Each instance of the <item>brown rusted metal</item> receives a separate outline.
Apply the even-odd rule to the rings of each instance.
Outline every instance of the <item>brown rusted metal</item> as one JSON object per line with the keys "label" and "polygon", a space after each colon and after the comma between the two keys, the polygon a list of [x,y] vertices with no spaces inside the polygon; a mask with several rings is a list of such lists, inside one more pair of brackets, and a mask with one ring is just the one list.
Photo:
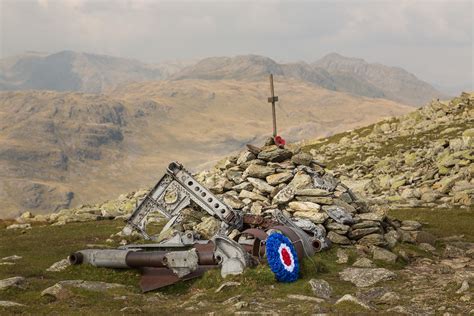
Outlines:
{"label": "brown rusted metal", "polygon": [[304,256],[305,252],[304,251],[303,242],[301,239],[290,227],[278,225],[271,228],[277,230],[281,232],[286,236],[288,237],[295,247],[299,260],[302,260]]}
{"label": "brown rusted metal", "polygon": [[161,288],[170,285],[174,284],[180,281],[184,281],[192,279],[198,277],[202,275],[207,271],[211,269],[218,268],[218,265],[207,265],[203,266],[199,266],[196,270],[180,279],[172,270],[166,268],[146,267],[142,267],[142,277],[139,283],[140,287],[143,292],[146,292]]}
{"label": "brown rusted metal", "polygon": [[249,235],[255,238],[252,244],[253,245],[241,245],[245,250],[247,252],[251,254],[255,257],[260,261],[262,261],[265,254],[265,247],[262,247],[262,241],[266,240],[268,236],[263,230],[256,228],[249,228],[234,237],[235,242],[236,240],[237,242],[241,235]]}
{"label": "brown rusted metal", "polygon": [[249,214],[245,214],[243,217],[243,223],[249,225],[253,225],[261,228],[266,229],[279,224],[277,221],[270,219],[264,218],[263,216],[259,215]]}
{"label": "brown rusted metal", "polygon": [[165,263],[164,260],[165,256],[169,251],[144,251],[134,252],[132,251],[127,254],[126,258],[126,262],[128,266],[133,268],[146,267],[165,267]]}

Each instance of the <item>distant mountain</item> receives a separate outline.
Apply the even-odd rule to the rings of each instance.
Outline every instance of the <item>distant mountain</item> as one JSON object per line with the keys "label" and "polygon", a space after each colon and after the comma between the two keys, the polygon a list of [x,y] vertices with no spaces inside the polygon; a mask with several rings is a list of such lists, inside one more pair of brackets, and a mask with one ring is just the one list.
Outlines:
{"label": "distant mountain", "polygon": [[[173,160],[178,160],[190,168],[210,162],[249,143],[261,144],[264,137],[271,134],[271,108],[267,102],[268,81],[222,80],[160,80],[123,85],[107,94],[88,94],[76,92],[20,91],[0,92],[0,218],[14,216],[20,211],[49,212],[88,202],[110,199],[121,193],[152,185],[162,173],[163,167]],[[280,100],[277,104],[278,132],[289,142],[331,134],[375,122],[384,117],[400,116],[413,108],[388,100],[367,98],[333,91],[300,81],[276,76],[275,88]]]}
{"label": "distant mountain", "polygon": [[361,59],[349,58],[333,53],[326,56],[314,63],[310,64],[301,62],[297,63],[279,64],[269,58],[255,55],[247,55],[232,57],[218,57],[206,58],[195,64],[184,68],[170,78],[176,80],[189,79],[220,80],[224,79],[247,80],[260,80],[270,73],[309,82],[330,90],[348,92],[356,95],[379,98],[384,98],[411,105],[420,106],[434,98],[444,97],[444,94],[438,91],[427,83],[420,80],[410,73],[400,68],[386,66],[379,64],[370,64]]}
{"label": "distant mountain", "polygon": [[383,92],[383,97],[389,99],[407,104],[416,105],[420,106],[435,98],[444,98],[447,96],[440,92],[428,83],[419,79],[414,75],[399,67],[391,67],[376,63],[367,63],[364,59],[344,57],[336,53],[331,53],[322,58],[314,63],[313,66],[325,69],[334,77],[349,77],[353,80],[357,80],[364,81]]}
{"label": "distant mountain", "polygon": [[119,85],[139,81],[164,79],[181,68],[179,64],[150,65],[135,60],[101,55],[68,51],[64,51],[50,55],[36,54],[27,54],[0,60],[0,90],[21,90],[30,89],[64,91],[78,91],[96,93],[115,88]]}
{"label": "distant mountain", "polygon": [[427,83],[420,80],[410,73],[398,67],[390,67],[379,64],[370,64],[361,59],[351,58],[332,53],[311,64],[303,62],[280,64],[267,57],[254,55],[245,55],[233,57],[216,57],[206,58],[197,62],[170,62],[153,65],[130,59],[69,51],[65,51],[54,54],[29,53],[0,60],[0,90],[23,90],[28,89],[100,93],[109,91],[121,85],[152,80],[179,80],[188,79],[211,80],[247,80],[256,81],[261,80],[271,73],[277,76],[298,79],[330,90],[346,92],[356,95],[377,98],[384,98],[418,107],[434,98],[445,98],[444,94],[438,91]]}

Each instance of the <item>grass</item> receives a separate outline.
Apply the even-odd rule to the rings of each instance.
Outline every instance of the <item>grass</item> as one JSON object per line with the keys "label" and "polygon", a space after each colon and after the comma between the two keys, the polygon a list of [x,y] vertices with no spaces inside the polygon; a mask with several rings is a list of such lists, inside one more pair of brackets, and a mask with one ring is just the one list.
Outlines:
{"label": "grass", "polygon": [[413,209],[401,209],[388,211],[390,215],[401,220],[416,220],[424,224],[422,228],[440,238],[463,234],[466,241],[474,242],[474,231],[473,227],[474,219],[474,208],[434,209],[417,208]]}
{"label": "grass", "polygon": [[[354,250],[347,249],[350,261],[346,264],[337,264],[336,247],[304,260],[300,279],[294,283],[286,284],[277,282],[268,266],[262,265],[245,271],[242,275],[222,278],[219,270],[208,271],[203,277],[174,285],[163,289],[142,295],[138,287],[140,276],[138,270],[119,270],[96,268],[89,266],[72,266],[61,272],[46,272],[45,270],[53,263],[64,258],[72,252],[86,248],[88,244],[105,244],[105,240],[122,228],[123,223],[116,221],[99,221],[97,222],[75,223],[62,226],[37,226],[23,232],[0,229],[0,258],[15,254],[24,257],[12,266],[0,265],[0,279],[16,276],[24,276],[28,281],[24,289],[13,288],[0,292],[0,300],[10,300],[27,305],[26,307],[10,308],[0,308],[0,314],[22,313],[38,315],[47,314],[92,314],[105,315],[119,313],[123,307],[136,307],[148,314],[171,314],[175,313],[202,314],[213,311],[225,314],[233,313],[237,309],[232,305],[241,300],[250,304],[241,311],[254,311],[263,312],[273,310],[285,314],[307,314],[319,312],[338,313],[361,313],[365,311],[355,304],[332,304],[344,294],[356,294],[357,288],[350,283],[339,280],[339,272],[353,263],[357,259]],[[414,219],[424,223],[424,229],[438,236],[446,236],[463,234],[469,240],[474,241],[472,226],[474,210],[458,209],[445,210],[405,209],[390,211],[390,215],[400,219]],[[72,288],[73,296],[66,300],[54,301],[40,295],[41,291],[61,280],[80,279],[125,284],[126,288],[100,293]],[[294,301],[287,298],[289,294],[313,295],[308,281],[313,278],[324,279],[333,287],[333,299],[321,304],[307,301]],[[376,261],[377,266],[398,270],[403,268],[406,262],[398,261],[394,265]],[[225,281],[238,281],[240,286],[228,287],[215,294],[215,290]],[[397,247],[409,253],[421,254],[419,249],[413,245],[404,244]],[[386,282],[383,286],[395,286],[405,280],[400,279]],[[225,302],[233,298],[233,303]]]}

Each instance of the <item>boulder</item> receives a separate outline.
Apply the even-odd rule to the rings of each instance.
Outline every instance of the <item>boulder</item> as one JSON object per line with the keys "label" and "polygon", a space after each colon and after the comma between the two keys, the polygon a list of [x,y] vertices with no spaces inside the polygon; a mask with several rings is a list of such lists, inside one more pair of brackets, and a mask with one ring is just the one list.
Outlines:
{"label": "boulder", "polygon": [[257,178],[264,179],[268,176],[274,173],[274,169],[267,166],[263,166],[255,164],[251,164],[251,165],[247,167],[243,174],[243,178],[252,177]]}
{"label": "boulder", "polygon": [[273,145],[263,148],[263,149],[258,155],[258,159],[260,159],[265,161],[276,162],[281,162],[291,158],[292,156],[292,152],[286,149],[283,149],[278,147],[274,145]]}
{"label": "boulder", "polygon": [[261,192],[271,193],[275,188],[267,183],[266,181],[256,178],[248,177],[247,180],[249,182],[253,185],[253,187],[260,191]]}
{"label": "boulder", "polygon": [[357,305],[364,308],[365,309],[369,310],[372,309],[368,305],[357,298],[349,294],[346,294],[338,300],[336,301],[335,305],[341,304],[342,303],[349,302]]}
{"label": "boulder", "polygon": [[395,263],[398,257],[397,255],[388,250],[378,247],[373,247],[372,252],[374,261],[375,260],[379,260],[391,263]]}
{"label": "boulder", "polygon": [[65,270],[69,265],[70,267],[70,263],[68,259],[63,259],[57,262],[56,262],[49,267],[46,271],[51,272],[59,272]]}
{"label": "boulder", "polygon": [[392,280],[396,278],[396,274],[393,272],[384,268],[347,268],[340,272],[339,274],[342,280],[347,281],[352,283],[358,287],[368,287],[377,284],[378,282]]}
{"label": "boulder", "polygon": [[311,163],[313,158],[311,154],[302,152],[296,154],[291,157],[291,162],[295,164],[296,165],[304,165],[309,166]]}
{"label": "boulder", "polygon": [[56,300],[64,300],[69,298],[72,296],[72,292],[60,283],[56,283],[56,284],[52,286],[47,288],[41,292],[41,296],[46,296],[51,297]]}
{"label": "boulder", "polygon": [[295,190],[294,188],[288,185],[279,191],[274,197],[272,202],[274,203],[272,204],[283,204],[287,203],[294,198]]}
{"label": "boulder", "polygon": [[325,213],[318,213],[310,211],[298,211],[293,213],[294,217],[298,218],[307,219],[316,224],[321,224],[325,222],[328,217],[329,216]]}
{"label": "boulder", "polygon": [[308,282],[311,288],[314,295],[320,298],[327,299],[331,298],[332,292],[332,288],[327,281],[320,279],[312,279]]}
{"label": "boulder", "polygon": [[220,221],[217,219],[213,217],[205,217],[202,222],[195,226],[194,230],[198,233],[200,234],[203,239],[210,239],[218,232],[220,225]]}
{"label": "boulder", "polygon": [[9,288],[15,287],[20,288],[26,283],[26,279],[25,278],[20,276],[16,276],[16,277],[7,278],[7,279],[0,280],[0,290],[5,290]]}
{"label": "boulder", "polygon": [[320,205],[310,202],[291,202],[288,204],[290,209],[294,212],[298,211],[303,212],[317,212],[321,209]]}
{"label": "boulder", "polygon": [[336,233],[332,231],[330,231],[327,235],[327,237],[332,243],[342,245],[350,245],[351,243],[351,242],[347,237]]}
{"label": "boulder", "polygon": [[274,186],[282,183],[286,183],[287,182],[293,178],[293,174],[289,172],[282,172],[280,173],[272,174],[266,177],[266,180],[268,184]]}
{"label": "boulder", "polygon": [[360,258],[355,261],[352,266],[354,267],[363,268],[371,268],[375,267],[374,263],[370,259],[363,257],[364,258]]}

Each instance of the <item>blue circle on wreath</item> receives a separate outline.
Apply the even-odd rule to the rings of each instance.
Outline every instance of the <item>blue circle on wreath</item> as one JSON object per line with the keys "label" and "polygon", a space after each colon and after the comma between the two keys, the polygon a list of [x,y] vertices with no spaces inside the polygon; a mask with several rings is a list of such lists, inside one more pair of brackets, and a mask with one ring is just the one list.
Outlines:
{"label": "blue circle on wreath", "polygon": [[289,239],[284,235],[280,233],[273,233],[266,239],[266,254],[268,263],[277,280],[280,282],[293,282],[298,280],[300,268],[298,259],[295,248]]}

